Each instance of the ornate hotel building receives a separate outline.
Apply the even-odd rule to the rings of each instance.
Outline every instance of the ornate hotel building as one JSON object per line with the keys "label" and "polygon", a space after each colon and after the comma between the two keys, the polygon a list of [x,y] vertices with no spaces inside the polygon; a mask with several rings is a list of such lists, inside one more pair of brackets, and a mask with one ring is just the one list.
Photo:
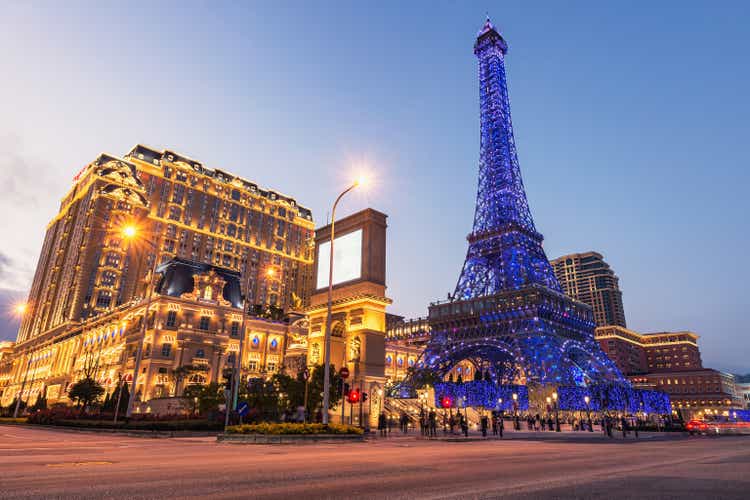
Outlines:
{"label": "ornate hotel building", "polygon": [[626,327],[626,322],[622,298],[622,293],[619,288],[619,280],[609,265],[604,260],[602,255],[596,252],[586,252],[566,255],[550,261],[557,279],[565,294],[592,307],[597,326],[614,325]]}
{"label": "ornate hotel building", "polygon": [[685,331],[648,333],[644,334],[618,326],[597,327],[595,335],[602,348],[634,385],[639,387],[659,390],[668,393],[674,409],[682,411],[688,416],[708,411],[708,414],[726,412],[743,404],[736,390],[733,375],[703,367],[697,341],[699,336],[692,332]]}
{"label": "ornate hotel building", "polygon": [[[307,305],[312,288],[314,225],[311,212],[289,197],[220,170],[206,168],[202,163],[171,151],[159,151],[138,145],[121,158],[103,153],[79,172],[47,229],[17,341],[10,354],[6,345],[0,358],[0,402],[7,406],[23,388],[23,399],[31,403],[43,386],[50,402],[65,398],[65,388],[94,364],[97,377],[109,387],[119,378],[132,377],[134,348],[142,341],[144,348],[138,389],[143,400],[180,392],[180,384],[203,381],[216,381],[222,367],[237,351],[242,294],[261,309],[272,305],[279,312]],[[248,357],[242,364],[263,374],[280,368],[289,338],[297,339],[296,351],[300,351],[303,331],[287,323],[256,318],[247,324]],[[148,291],[156,288],[149,313],[145,338],[140,334]],[[185,381],[174,377],[174,370],[186,365],[192,379]],[[134,228],[135,238],[124,238],[124,227]],[[158,266],[157,277],[150,271]]]}

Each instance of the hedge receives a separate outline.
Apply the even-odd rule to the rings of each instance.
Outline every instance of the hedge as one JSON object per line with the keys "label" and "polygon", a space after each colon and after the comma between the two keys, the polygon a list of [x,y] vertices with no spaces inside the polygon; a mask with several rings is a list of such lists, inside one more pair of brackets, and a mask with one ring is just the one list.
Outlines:
{"label": "hedge", "polygon": [[226,434],[259,434],[282,435],[317,434],[349,434],[362,435],[363,431],[361,428],[349,425],[331,424],[326,425],[322,424],[314,423],[305,424],[301,423],[261,423],[257,424],[247,424],[231,426],[227,427]]}

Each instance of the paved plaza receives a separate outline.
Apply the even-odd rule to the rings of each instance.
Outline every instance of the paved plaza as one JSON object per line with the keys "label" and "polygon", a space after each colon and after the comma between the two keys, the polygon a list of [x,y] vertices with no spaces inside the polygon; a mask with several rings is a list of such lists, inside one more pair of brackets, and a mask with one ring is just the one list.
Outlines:
{"label": "paved plaza", "polygon": [[682,437],[643,436],[638,440],[610,440],[600,436],[585,436],[581,433],[548,434],[535,438],[522,432],[507,440],[456,442],[422,440],[412,436],[370,440],[363,443],[288,445],[242,445],[217,443],[214,437],[152,438],[0,425],[0,498],[463,498],[746,498],[750,485],[750,439],[743,437]]}

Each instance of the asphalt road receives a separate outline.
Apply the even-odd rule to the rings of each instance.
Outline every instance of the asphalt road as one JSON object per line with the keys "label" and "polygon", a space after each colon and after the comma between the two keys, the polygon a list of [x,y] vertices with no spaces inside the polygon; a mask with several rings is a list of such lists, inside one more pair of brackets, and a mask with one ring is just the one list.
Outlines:
{"label": "asphalt road", "polygon": [[750,438],[742,437],[613,440],[595,436],[548,439],[516,439],[503,441],[439,442],[400,438],[349,444],[265,445],[218,444],[214,438],[144,438],[92,433],[80,433],[15,426],[0,426],[0,498],[9,498],[473,498],[733,498],[750,497]]}

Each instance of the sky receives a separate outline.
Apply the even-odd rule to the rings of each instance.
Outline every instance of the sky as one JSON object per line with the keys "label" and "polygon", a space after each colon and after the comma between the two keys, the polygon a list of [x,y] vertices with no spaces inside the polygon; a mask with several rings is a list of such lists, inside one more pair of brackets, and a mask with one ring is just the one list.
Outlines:
{"label": "sky", "polygon": [[390,312],[411,316],[426,315],[428,304],[453,290],[465,256],[475,202],[479,145],[478,88],[473,42],[488,13],[510,45],[506,65],[519,160],[532,213],[550,259],[566,253],[594,250],[603,254],[620,278],[628,326],[639,331],[691,330],[698,333],[705,367],[748,373],[748,216],[750,212],[748,153],[750,6],[747,2],[439,2],[64,2],[10,2],[4,4],[0,25],[0,211],[0,308],[0,336],[16,337],[9,304],[25,295],[33,274],[47,222],[53,217],[76,172],[103,151],[122,156],[136,143],[170,149],[290,195],[312,209],[316,223],[323,225],[335,197],[360,171],[369,172],[373,185],[347,196],[338,209],[342,216],[370,206],[388,214],[388,294],[394,301]]}

